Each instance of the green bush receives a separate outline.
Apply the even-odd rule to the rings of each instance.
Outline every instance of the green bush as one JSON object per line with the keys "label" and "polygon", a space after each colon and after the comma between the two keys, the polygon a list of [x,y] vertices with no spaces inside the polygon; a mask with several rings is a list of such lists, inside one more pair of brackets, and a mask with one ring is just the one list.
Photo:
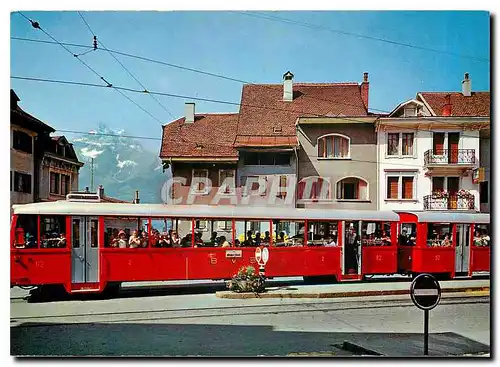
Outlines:
{"label": "green bush", "polygon": [[256,273],[255,268],[251,266],[247,266],[239,269],[238,273],[233,276],[231,280],[227,282],[227,286],[229,290],[240,293],[243,292],[249,292],[260,293],[265,291],[265,277],[260,275]]}

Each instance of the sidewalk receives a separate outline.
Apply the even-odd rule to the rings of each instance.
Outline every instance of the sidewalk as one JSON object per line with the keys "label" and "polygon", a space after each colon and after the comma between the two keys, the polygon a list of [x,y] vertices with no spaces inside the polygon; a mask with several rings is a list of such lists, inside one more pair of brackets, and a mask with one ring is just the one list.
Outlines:
{"label": "sidewalk", "polygon": [[[216,296],[220,298],[235,299],[262,298],[328,298],[349,297],[403,295],[409,294],[410,282],[364,282],[362,283],[354,282],[322,285],[308,285],[277,287],[268,287],[264,293],[237,293],[229,291],[224,291],[216,292]],[[462,293],[468,296],[489,296],[490,281],[487,279],[480,280],[462,280],[440,281],[442,293]]]}

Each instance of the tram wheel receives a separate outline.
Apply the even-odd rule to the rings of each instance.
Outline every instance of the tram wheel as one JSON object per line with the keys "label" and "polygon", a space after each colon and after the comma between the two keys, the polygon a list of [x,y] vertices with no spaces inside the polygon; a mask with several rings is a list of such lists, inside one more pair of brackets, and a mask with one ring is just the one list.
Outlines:
{"label": "tram wheel", "polygon": [[121,287],[121,283],[117,282],[119,283],[111,283],[107,284],[103,292],[104,296],[107,297],[111,298],[115,297],[119,294]]}

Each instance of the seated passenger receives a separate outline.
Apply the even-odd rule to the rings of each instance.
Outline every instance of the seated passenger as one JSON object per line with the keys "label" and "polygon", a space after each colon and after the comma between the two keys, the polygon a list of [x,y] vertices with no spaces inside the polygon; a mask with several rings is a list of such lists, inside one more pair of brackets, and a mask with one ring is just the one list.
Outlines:
{"label": "seated passenger", "polygon": [[158,246],[161,247],[172,247],[171,240],[170,236],[166,233],[168,232],[162,232],[162,233],[158,235]]}
{"label": "seated passenger", "polygon": [[64,233],[61,233],[58,238],[58,243],[57,241],[56,247],[61,248],[65,248],[66,246],[66,238]]}
{"label": "seated passenger", "polygon": [[217,238],[217,232],[215,231],[213,232],[212,232],[209,243],[210,243],[210,246],[215,247],[219,246],[218,245]]}
{"label": "seated passenger", "polygon": [[124,230],[120,230],[118,235],[118,239],[117,244],[119,248],[127,248],[127,245],[126,234]]}
{"label": "seated passenger", "polygon": [[482,234],[478,229],[475,233],[473,240],[474,245],[477,246],[482,246]]}
{"label": "seated passenger", "polygon": [[380,238],[382,242],[383,245],[391,245],[391,240],[390,235],[389,237],[385,231],[383,231],[382,234],[381,238]]}
{"label": "seated passenger", "polygon": [[277,240],[276,246],[284,246],[286,245],[285,232],[283,232],[283,231],[279,233],[279,236]]}
{"label": "seated passenger", "polygon": [[332,236],[331,236],[327,238],[325,245],[325,247],[336,247],[337,245],[335,241]]}
{"label": "seated passenger", "polygon": [[441,246],[446,247],[447,247],[451,246],[450,236],[447,232],[447,235],[446,233],[442,242],[441,241]]}
{"label": "seated passenger", "polygon": [[180,247],[191,247],[192,245],[192,235],[193,234],[189,233],[180,241]]}
{"label": "seated passenger", "polygon": [[202,239],[202,234],[201,232],[197,232],[195,235],[195,247],[203,247],[204,245],[204,243]]}
{"label": "seated passenger", "polygon": [[225,236],[220,236],[220,239],[221,247],[231,247],[230,243],[227,241]]}
{"label": "seated passenger", "polygon": [[172,247],[180,247],[181,243],[181,241],[176,231],[173,231],[171,236],[170,241]]}
{"label": "seated passenger", "polygon": [[235,242],[235,247],[241,247],[240,241],[237,239],[235,239],[234,244]]}
{"label": "seated passenger", "polygon": [[138,230],[134,230],[132,234],[129,239],[129,247],[132,248],[137,248],[141,246],[141,237],[140,239]]}
{"label": "seated passenger", "polygon": [[270,243],[270,233],[269,231],[265,231],[265,236],[263,240],[263,243],[268,244]]}
{"label": "seated passenger", "polygon": [[250,229],[247,233],[246,239],[243,245],[243,246],[248,247],[253,247],[254,245],[253,239],[252,238],[253,234],[251,230]]}
{"label": "seated passenger", "polygon": [[481,237],[481,241],[483,246],[490,246],[490,236],[488,235],[486,230],[483,230],[482,233]]}
{"label": "seated passenger", "polygon": [[153,247],[157,247],[159,246],[159,242],[160,236],[159,231],[156,229],[152,229],[151,236],[149,239],[150,245]]}
{"label": "seated passenger", "polygon": [[262,239],[260,237],[260,232],[256,232],[255,238],[254,242],[255,246],[259,246],[261,245]]}

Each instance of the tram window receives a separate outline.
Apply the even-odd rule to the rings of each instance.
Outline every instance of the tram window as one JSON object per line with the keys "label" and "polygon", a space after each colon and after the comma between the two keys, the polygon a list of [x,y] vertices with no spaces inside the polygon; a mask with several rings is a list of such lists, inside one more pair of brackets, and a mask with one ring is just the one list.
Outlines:
{"label": "tram window", "polygon": [[448,247],[452,246],[452,224],[448,223],[427,223],[427,247]]}
{"label": "tram window", "polygon": [[15,247],[21,249],[28,248],[32,249],[38,247],[37,241],[38,235],[38,215],[19,215],[17,219],[15,237]]}
{"label": "tram window", "polygon": [[[133,217],[109,217],[104,219],[104,246],[114,248],[143,248],[147,247],[148,239],[148,232],[146,226],[148,220],[143,218]],[[92,239],[92,245],[97,246],[98,225],[96,220],[95,226],[92,222],[91,235],[95,231],[96,240]]]}
{"label": "tram window", "polygon": [[79,248],[80,246],[80,219],[73,219],[72,222],[72,247],[75,248]]}
{"label": "tram window", "polygon": [[308,224],[308,237],[307,246],[320,246],[333,247],[338,246],[338,221],[327,221],[323,222],[309,221]]}
{"label": "tram window", "polygon": [[490,229],[488,224],[475,224],[474,229],[474,233],[473,242],[474,246],[481,247],[490,247],[490,243],[491,241],[489,233],[490,233]]}
{"label": "tram window", "polygon": [[391,245],[391,238],[390,223],[378,222],[372,222],[362,221],[362,232],[361,237],[363,246],[387,246]]}
{"label": "tram window", "polygon": [[[194,247],[200,248],[201,247],[233,247],[232,221],[230,220],[215,219],[199,218],[195,218],[195,236]],[[201,231],[197,224],[198,223],[206,223],[205,229]]]}
{"label": "tram window", "polygon": [[273,242],[274,246],[281,247],[296,247],[304,245],[304,233],[305,225],[304,221],[286,221],[275,220],[273,223],[273,238],[277,239]]}
{"label": "tram window", "polygon": [[67,244],[66,235],[66,216],[57,215],[55,216],[41,216],[40,219],[41,227],[40,232],[41,244],[40,248],[65,248]]}
{"label": "tram window", "polygon": [[401,231],[398,238],[398,244],[402,246],[415,246],[416,243],[417,229],[416,223],[402,223],[401,226]]}
{"label": "tram window", "polygon": [[[239,220],[235,222],[235,234],[236,232],[235,245],[237,247],[246,247],[269,246],[271,242],[271,228],[269,220],[263,221],[251,221]],[[274,236],[272,242],[274,242],[275,240]]]}
{"label": "tram window", "polygon": [[91,240],[91,247],[95,248],[98,247],[98,221],[96,220],[91,220],[90,226],[91,226],[90,230]]}

